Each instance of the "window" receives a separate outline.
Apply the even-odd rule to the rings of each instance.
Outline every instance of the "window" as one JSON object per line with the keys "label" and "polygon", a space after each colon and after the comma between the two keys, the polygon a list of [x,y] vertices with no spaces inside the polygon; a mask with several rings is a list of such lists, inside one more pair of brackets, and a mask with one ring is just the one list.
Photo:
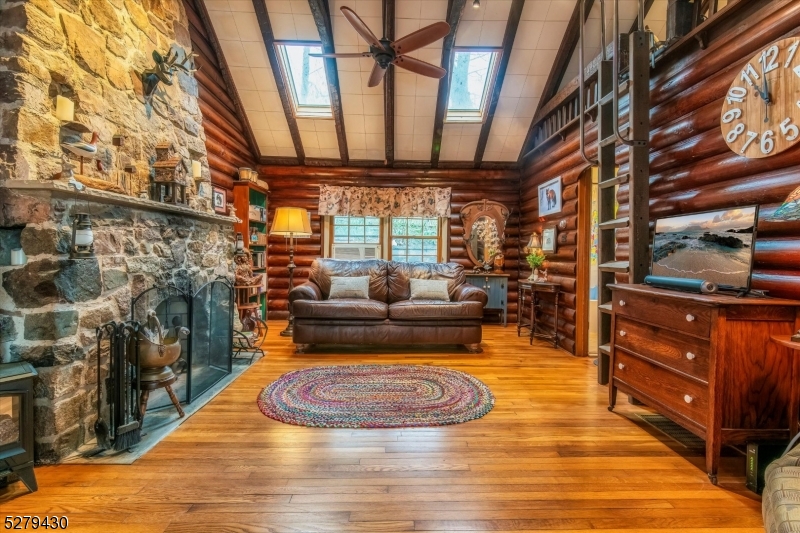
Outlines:
{"label": "window", "polygon": [[393,261],[414,262],[426,262],[435,263],[439,261],[440,253],[440,234],[438,218],[405,218],[393,217],[391,221],[391,257]]}
{"label": "window", "polygon": [[332,113],[327,79],[323,59],[318,57],[313,57],[309,54],[322,53],[321,45],[312,43],[280,43],[275,45],[283,74],[289,91],[293,106],[295,115],[299,117],[326,118],[332,117]]}
{"label": "window", "polygon": [[376,217],[357,217],[335,216],[333,222],[333,243],[340,244],[380,244],[381,240],[380,229],[380,218]]}
{"label": "window", "polygon": [[455,51],[451,72],[451,81],[447,112],[445,119],[448,122],[483,122],[487,102],[495,72],[499,51],[493,50],[467,50],[463,49]]}

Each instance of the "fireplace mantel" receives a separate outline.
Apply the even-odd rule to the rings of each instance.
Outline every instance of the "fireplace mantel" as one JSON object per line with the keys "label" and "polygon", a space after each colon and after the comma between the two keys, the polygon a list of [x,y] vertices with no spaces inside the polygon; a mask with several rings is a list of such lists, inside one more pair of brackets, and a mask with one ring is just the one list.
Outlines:
{"label": "fireplace mantel", "polygon": [[81,201],[89,201],[107,205],[117,205],[147,211],[156,211],[177,214],[196,219],[225,224],[233,225],[237,220],[232,217],[198,211],[187,206],[168,204],[147,199],[142,199],[116,193],[87,188],[83,191],[77,192],[64,181],[54,180],[49,181],[29,180],[7,180],[0,186],[22,193],[48,193],[52,197],[58,197],[68,199],[77,199]]}

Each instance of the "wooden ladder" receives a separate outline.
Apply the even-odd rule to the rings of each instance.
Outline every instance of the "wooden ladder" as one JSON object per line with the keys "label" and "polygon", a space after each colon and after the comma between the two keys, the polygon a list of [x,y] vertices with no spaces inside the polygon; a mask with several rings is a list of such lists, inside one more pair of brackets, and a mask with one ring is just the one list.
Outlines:
{"label": "wooden ladder", "polygon": [[[586,161],[598,167],[598,301],[598,383],[608,384],[610,348],[612,329],[611,318],[612,306],[610,285],[616,282],[616,274],[627,274],[629,283],[642,283],[649,270],[649,217],[650,51],[650,33],[643,30],[643,23],[639,24],[639,30],[627,35],[619,33],[618,0],[614,0],[614,42],[612,58],[603,57],[598,70],[599,101],[598,120],[598,152],[596,161],[585,156],[584,145],[585,131],[581,123],[581,152]],[[629,216],[618,216],[616,199],[618,186],[629,183]],[[628,139],[619,132],[619,98],[622,93],[628,93]],[[617,260],[617,230],[628,228],[628,260]],[[616,146],[626,146],[629,152],[627,172],[617,173]],[[628,80],[620,84],[620,58],[627,47],[628,61]],[[585,98],[584,76],[581,44],[580,79],[581,99]],[[639,1],[639,21],[644,18],[644,0]]]}

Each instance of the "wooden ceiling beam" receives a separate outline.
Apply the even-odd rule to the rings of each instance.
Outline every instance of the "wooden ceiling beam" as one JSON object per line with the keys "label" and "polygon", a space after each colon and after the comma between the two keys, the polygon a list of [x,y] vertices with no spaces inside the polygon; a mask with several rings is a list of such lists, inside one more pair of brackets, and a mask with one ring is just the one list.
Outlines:
{"label": "wooden ceiling beam", "polygon": [[255,137],[229,69],[228,65],[221,48],[218,38],[211,22],[207,8],[205,4],[202,0],[190,0],[195,7],[195,11],[200,18],[208,40],[215,56],[213,59],[218,63],[218,67],[223,79],[224,84],[229,96],[232,101],[235,108],[235,113],[243,127],[247,143],[251,153],[251,157],[255,160],[261,155]]}
{"label": "wooden ceiling beam", "polygon": [[499,99],[507,68],[511,55],[525,0],[513,0],[509,12],[509,16],[502,43],[502,51],[499,65],[496,74],[496,78],[490,98],[489,105],[486,118],[481,128],[473,164],[475,168],[480,168],[482,162],[492,125],[494,116]]}
{"label": "wooden ceiling beam", "polygon": [[450,32],[444,39],[442,51],[442,67],[449,72],[440,81],[438,89],[437,101],[434,124],[431,158],[431,166],[434,168],[438,167],[442,141],[444,120],[449,93],[451,75],[450,71],[457,30],[467,0],[448,0],[448,9],[447,22],[450,26]]}
{"label": "wooden ceiling beam", "polygon": [[[579,42],[580,32],[580,22],[585,23],[588,19],[595,0],[579,0],[576,4],[567,26],[566,30],[547,80],[543,89],[537,109],[537,116],[539,110],[558,93],[558,88],[565,74],[572,56]],[[529,151],[535,129],[535,120],[532,120],[520,153],[520,158]],[[580,21],[580,1],[586,1],[585,17],[584,21]]]}
{"label": "wooden ceiling beam", "polygon": [[369,178],[375,180],[405,178],[415,178],[420,180],[455,179],[468,179],[472,178],[489,181],[500,180],[508,180],[517,181],[521,178],[519,170],[513,169],[480,170],[474,169],[428,169],[373,167],[334,166],[330,167],[320,166],[292,166],[260,165],[258,170],[260,174],[275,178],[290,176],[304,178],[335,178],[352,179]]}
{"label": "wooden ceiling beam", "polygon": [[[395,109],[395,70],[397,67],[388,68],[383,78],[384,100],[385,142],[385,163],[391,166],[394,162],[394,149]],[[382,2],[383,16],[383,37],[391,41],[395,40],[396,13],[395,0],[385,0]]]}
{"label": "wooden ceiling beam", "polygon": [[[335,127],[337,135],[341,161],[343,165],[347,165],[349,161],[349,154],[346,136],[338,73],[336,58],[324,58],[326,72]],[[327,0],[308,0],[310,8],[318,30],[324,53],[335,53],[331,16]]]}
{"label": "wooden ceiling beam", "polygon": [[296,152],[298,161],[303,165],[305,158],[305,154],[298,126],[297,121],[294,115],[288,91],[281,73],[281,69],[275,46],[275,39],[265,2],[262,0],[253,0],[253,4],[264,43],[272,71],[278,90],[284,112]]}

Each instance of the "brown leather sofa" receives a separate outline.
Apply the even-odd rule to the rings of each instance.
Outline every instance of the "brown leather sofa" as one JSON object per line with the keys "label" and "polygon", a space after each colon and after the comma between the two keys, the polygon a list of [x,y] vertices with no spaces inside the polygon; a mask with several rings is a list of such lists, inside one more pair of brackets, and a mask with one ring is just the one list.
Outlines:
{"label": "brown leather sofa", "polygon": [[[414,344],[464,344],[471,353],[481,353],[483,307],[487,304],[487,294],[482,290],[466,283],[463,267],[458,264],[406,263],[381,260],[347,261],[331,259],[316,259],[312,265],[308,282],[294,288],[289,295],[289,302],[294,318],[293,341],[297,346],[297,353],[304,353],[309,346],[316,344],[381,345]],[[369,299],[329,299],[332,276],[354,277],[369,276]],[[410,282],[411,278],[446,280],[450,301],[426,300],[410,300]]]}

